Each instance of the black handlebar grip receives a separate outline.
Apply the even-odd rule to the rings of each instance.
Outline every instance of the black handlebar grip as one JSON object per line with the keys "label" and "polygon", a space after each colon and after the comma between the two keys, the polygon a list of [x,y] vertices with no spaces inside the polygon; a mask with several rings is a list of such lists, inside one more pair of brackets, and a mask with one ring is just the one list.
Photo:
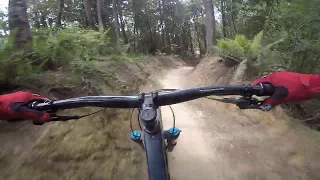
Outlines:
{"label": "black handlebar grip", "polygon": [[273,95],[275,91],[275,88],[272,84],[268,83],[260,83],[263,88],[263,93],[262,91],[263,96],[271,96]]}

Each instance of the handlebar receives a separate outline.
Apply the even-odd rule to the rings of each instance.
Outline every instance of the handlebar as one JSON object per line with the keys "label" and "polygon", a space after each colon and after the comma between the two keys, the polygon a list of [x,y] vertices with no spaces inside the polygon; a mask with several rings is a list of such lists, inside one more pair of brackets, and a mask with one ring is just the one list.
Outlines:
{"label": "handlebar", "polygon": [[85,97],[73,98],[69,99],[53,101],[49,101],[41,103],[34,102],[28,107],[41,111],[45,111],[52,110],[54,111],[60,109],[70,109],[84,107],[91,106],[98,107],[119,108],[136,108],[140,106],[143,101],[143,99],[139,96],[87,96]]}
{"label": "handlebar", "polygon": [[[218,86],[202,87],[179,90],[164,94],[156,92],[152,92],[154,104],[158,106],[162,106],[180,103],[204,97],[212,95],[235,95],[250,96],[254,95],[259,96],[271,96],[274,91],[274,87],[270,84],[260,84],[256,86],[248,85],[226,86]],[[55,101],[49,101],[42,103],[33,102],[29,106],[30,108],[35,109],[41,111],[55,111],[59,109],[67,109],[84,107],[91,106],[97,107],[118,108],[140,108],[144,101],[144,94],[140,94],[136,96],[90,96],[75,98],[68,99]]]}
{"label": "handlebar", "polygon": [[273,94],[274,89],[272,85],[265,85],[261,84],[257,86],[248,85],[232,86],[219,86],[201,87],[175,91],[174,92],[161,95],[157,96],[154,100],[154,103],[159,106],[163,106],[168,105],[180,103],[200,98],[212,95],[246,95],[269,96]]}

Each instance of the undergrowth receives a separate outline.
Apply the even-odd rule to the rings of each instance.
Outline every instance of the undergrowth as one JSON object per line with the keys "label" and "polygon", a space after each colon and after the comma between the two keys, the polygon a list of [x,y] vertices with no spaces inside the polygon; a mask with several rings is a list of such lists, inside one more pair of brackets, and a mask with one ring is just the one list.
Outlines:
{"label": "undergrowth", "polygon": [[254,40],[250,40],[243,35],[236,35],[234,39],[222,39],[218,40],[218,47],[220,54],[226,58],[240,63],[244,60],[248,60],[249,66],[254,67],[250,69],[253,70],[257,73],[261,75],[267,73],[281,70],[287,68],[280,58],[279,53],[273,49],[274,46],[280,43],[285,39],[284,37],[279,39],[274,42],[267,44],[263,44],[263,31],[259,32],[253,39]]}
{"label": "undergrowth", "polygon": [[[247,60],[249,66],[246,70],[246,75],[253,76],[251,78],[256,78],[263,75],[267,75],[273,72],[282,71],[307,72],[309,73],[314,71],[314,69],[318,69],[319,64],[317,59],[303,59],[309,57],[307,56],[300,57],[300,54],[294,57],[292,52],[282,52],[280,49],[287,44],[288,39],[292,38],[286,33],[278,34],[277,40],[274,36],[271,44],[270,39],[266,40],[270,43],[265,42],[264,38],[268,39],[268,35],[264,37],[263,32],[259,32],[251,41],[243,35],[236,35],[234,39],[222,39],[218,40],[218,49],[220,54],[227,59],[238,62],[235,64],[237,64],[245,60]],[[283,106],[290,116],[292,116],[313,129],[320,130],[320,115],[318,112],[320,105],[320,100],[315,100],[292,105],[288,104]],[[304,48],[300,51],[308,51],[308,55],[312,57],[311,49]],[[298,67],[297,63],[291,63],[296,60],[300,64]],[[305,63],[306,60],[310,60],[310,63]],[[310,47],[311,43],[309,43]]]}
{"label": "undergrowth", "polygon": [[124,52],[125,47],[115,46],[108,35],[108,31],[104,32],[100,32],[91,30],[87,30],[76,28],[70,29],[41,29],[33,30],[33,39],[32,50],[27,52],[16,51],[13,47],[13,36],[3,37],[0,40],[0,81],[1,91],[14,85],[17,80],[28,78],[30,75],[39,73],[48,70],[55,70],[66,66],[74,73],[82,75],[96,73],[97,71],[93,64],[94,60],[103,61],[111,61],[114,63],[120,63],[131,62],[141,60],[145,60],[149,57],[139,55],[129,56]]}

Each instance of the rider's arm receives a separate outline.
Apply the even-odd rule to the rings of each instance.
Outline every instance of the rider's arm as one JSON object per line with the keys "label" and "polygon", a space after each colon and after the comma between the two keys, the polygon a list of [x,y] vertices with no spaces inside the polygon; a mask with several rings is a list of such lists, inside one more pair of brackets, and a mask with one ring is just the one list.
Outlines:
{"label": "rider's arm", "polygon": [[320,76],[313,74],[302,74],[291,72],[277,72],[265,77],[260,78],[253,82],[254,85],[261,83],[268,83],[272,84],[275,88],[275,93],[263,103],[267,111],[274,106],[285,103],[290,102],[294,102],[308,100],[319,97],[320,93]]}
{"label": "rider's arm", "polygon": [[47,99],[38,95],[27,92],[18,92],[9,94],[1,95],[0,98],[0,119],[3,120],[32,120],[36,124],[42,124],[45,122],[50,120],[50,115],[44,112],[36,111],[28,108],[27,104],[33,101],[43,101],[47,100]]}

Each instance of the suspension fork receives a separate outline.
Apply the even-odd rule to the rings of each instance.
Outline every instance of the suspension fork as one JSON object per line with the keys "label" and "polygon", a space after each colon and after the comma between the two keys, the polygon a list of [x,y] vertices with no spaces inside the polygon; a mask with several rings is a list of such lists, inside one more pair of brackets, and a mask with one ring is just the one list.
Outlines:
{"label": "suspension fork", "polygon": [[[177,140],[180,135],[181,130],[180,130],[177,128],[171,128],[171,129],[164,131],[162,135],[164,137],[162,138],[166,140],[166,149],[170,152],[172,152],[177,143]],[[135,131],[131,133],[131,139],[136,143],[140,145],[143,149],[145,148],[143,142],[143,133],[140,131]]]}
{"label": "suspension fork", "polygon": [[166,149],[169,151],[167,152],[172,152],[177,143],[177,140],[180,135],[181,130],[180,130],[177,128],[174,127],[170,129],[163,132],[163,137],[166,141],[167,142],[166,145]]}
{"label": "suspension fork", "polygon": [[[180,129],[174,127],[168,130],[164,131],[163,130],[161,113],[159,107],[154,104],[153,99],[158,95],[156,91],[156,93],[144,94],[142,94],[142,99],[144,99],[144,103],[143,103],[141,108],[139,111],[139,118],[143,124],[143,129],[144,133],[137,131],[132,132],[131,137],[132,140],[137,143],[144,149],[145,149],[145,147],[143,143],[145,139],[144,138],[152,137],[151,139],[161,136],[159,137],[167,142],[164,144],[166,145],[165,149],[171,153],[177,143],[177,140],[180,134],[181,130],[178,130]],[[144,134],[149,137],[143,137],[143,133]],[[158,134],[161,133],[163,134]]]}

